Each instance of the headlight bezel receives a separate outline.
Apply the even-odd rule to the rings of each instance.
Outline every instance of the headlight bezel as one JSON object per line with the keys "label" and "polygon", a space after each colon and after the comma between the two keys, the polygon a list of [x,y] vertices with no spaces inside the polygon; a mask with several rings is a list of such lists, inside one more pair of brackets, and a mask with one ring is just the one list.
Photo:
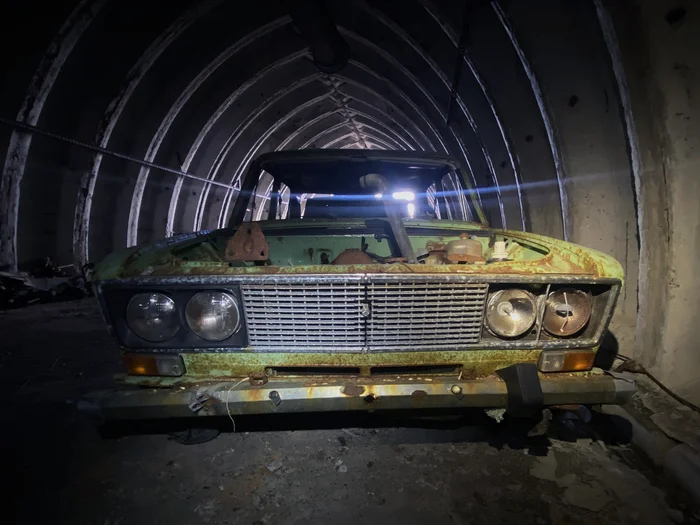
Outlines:
{"label": "headlight bezel", "polygon": [[[537,297],[529,291],[522,288],[514,287],[497,290],[489,294],[486,300],[484,322],[486,329],[499,338],[505,340],[516,340],[527,335],[537,323],[538,319],[538,304]],[[533,311],[532,314],[532,319],[522,331],[518,333],[514,333],[510,334],[500,333],[497,327],[495,327],[490,316],[492,308],[498,308],[494,303],[504,295],[510,292],[520,293],[525,295],[525,299],[529,300],[532,304]],[[503,301],[500,304],[507,302]]]}
{"label": "headlight bezel", "polygon": [[[134,277],[109,280],[93,281],[93,286],[109,331],[125,350],[140,352],[213,352],[250,352],[245,306],[240,289],[251,284],[258,285],[278,281],[279,275],[233,276],[194,276]],[[542,329],[538,335],[532,333],[517,339],[503,339],[489,333],[482,321],[481,340],[470,347],[484,350],[591,349],[600,344],[611,320],[622,286],[621,278],[593,277],[586,275],[553,275],[549,274],[505,275],[492,274],[454,275],[422,276],[419,280],[427,282],[466,282],[485,285],[484,308],[489,294],[496,290],[506,288],[524,288],[533,292],[537,296],[543,294],[546,289],[554,290],[560,287],[570,287],[590,289],[593,296],[592,316],[585,330],[574,337],[558,339],[550,336]],[[179,311],[183,311],[187,300],[195,294],[205,290],[218,290],[232,293],[237,298],[241,313],[241,327],[230,339],[218,342],[209,342],[198,337],[184,324],[180,334],[192,334],[185,342],[178,336],[163,343],[151,344],[135,337],[128,338],[128,332],[125,328],[124,307],[132,294],[152,291],[175,295],[184,294],[185,300],[178,300]],[[325,278],[329,280],[344,280],[348,276],[334,275]],[[299,282],[310,280],[311,276],[304,276]]]}
{"label": "headlight bezel", "polygon": [[[537,276],[531,280],[507,278],[500,282],[490,283],[484,307],[484,320],[482,332],[481,349],[581,349],[594,348],[601,344],[603,336],[607,330],[620,293],[621,283],[619,279],[573,277],[553,278],[545,276]],[[486,310],[489,300],[494,293],[506,289],[523,289],[535,295],[537,302],[537,319],[532,330],[517,338],[504,338],[493,333],[487,325]],[[575,288],[587,293],[591,301],[591,315],[585,326],[579,331],[572,335],[560,337],[548,333],[543,326],[543,315],[547,297],[555,290]]]}
{"label": "headlight bezel", "polygon": [[[125,312],[125,317],[126,323],[130,331],[140,338],[152,343],[159,343],[167,341],[175,337],[181,328],[178,317],[177,309],[177,305],[173,299],[167,295],[159,292],[150,292],[135,293],[128,301]],[[136,304],[137,299],[144,297],[146,295],[149,302],[155,296],[165,299],[170,306],[172,316],[170,320],[172,325],[167,335],[160,337],[149,337],[144,333],[139,331],[130,317],[132,306]],[[148,334],[153,336],[156,334]]]}
{"label": "headlight bezel", "polygon": [[[588,290],[572,287],[559,287],[561,288],[549,291],[544,299],[544,306],[542,309],[541,322],[543,331],[557,339],[569,339],[574,338],[583,333],[590,322],[593,314],[593,306],[592,293]],[[558,333],[550,327],[547,326],[547,318],[550,313],[551,301],[553,301],[552,297],[556,294],[564,294],[565,298],[567,293],[574,294],[580,298],[584,297],[588,305],[579,307],[588,309],[585,321],[578,320],[578,327],[573,330],[568,330],[564,333]]]}
{"label": "headlight bezel", "polygon": [[[166,351],[170,350],[201,351],[212,351],[212,349],[241,349],[248,346],[247,328],[239,285],[198,284],[166,285],[102,285],[98,288],[98,296],[110,331],[122,347],[131,350]],[[191,298],[200,292],[217,291],[233,296],[239,312],[239,322],[237,330],[228,338],[217,341],[210,341],[200,337],[190,329],[185,316],[185,309]],[[126,320],[126,308],[132,297],[141,293],[159,293],[170,297],[175,303],[180,329],[172,338],[161,342],[148,341],[138,336],[129,326]]]}
{"label": "headlight bezel", "polygon": [[[238,300],[228,292],[219,290],[203,290],[196,293],[192,296],[184,307],[184,316],[188,328],[204,341],[219,343],[228,339],[241,329],[242,309]],[[220,294],[225,297],[230,298],[231,302],[236,313],[236,322],[229,334],[224,337],[218,338],[208,338],[203,336],[192,323],[189,318],[190,314],[189,310],[195,299],[199,296],[206,294]]]}

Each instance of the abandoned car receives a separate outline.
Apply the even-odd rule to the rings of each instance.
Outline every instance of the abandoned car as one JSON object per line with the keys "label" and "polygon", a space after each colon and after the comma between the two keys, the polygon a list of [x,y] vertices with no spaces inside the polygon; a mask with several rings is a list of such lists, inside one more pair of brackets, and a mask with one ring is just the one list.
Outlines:
{"label": "abandoned car", "polygon": [[108,327],[121,348],[126,373],[117,377],[119,388],[89,395],[81,406],[104,420],[238,415],[282,412],[454,408],[505,408],[515,416],[553,405],[622,403],[634,393],[634,385],[594,368],[594,359],[610,321],[623,280],[621,264],[603,253],[540,235],[489,228],[478,197],[457,160],[433,154],[367,150],[304,150],[267,153],[253,161],[242,179],[237,198],[231,199],[229,228],[185,234],[114,253],[95,268],[92,279]]}

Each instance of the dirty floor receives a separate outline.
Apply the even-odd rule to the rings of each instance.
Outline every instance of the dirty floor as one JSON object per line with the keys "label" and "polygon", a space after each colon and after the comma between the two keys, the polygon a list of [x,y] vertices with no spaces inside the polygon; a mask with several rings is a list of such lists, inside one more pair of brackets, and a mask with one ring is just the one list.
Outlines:
{"label": "dirty floor", "polygon": [[222,433],[214,440],[193,446],[176,443],[168,428],[125,428],[105,439],[76,413],[74,399],[91,389],[109,387],[111,374],[120,368],[115,346],[103,328],[100,315],[92,299],[76,302],[41,305],[0,313],[0,389],[8,403],[1,433],[4,510],[14,511],[16,523],[56,523],[108,525],[251,524],[354,524],[363,523],[438,524],[522,523],[553,524],[698,523],[697,515],[680,491],[623,442],[624,424],[598,414],[588,426],[578,421],[557,419],[549,437],[528,440],[503,423],[499,424],[478,414],[461,420],[439,421],[376,414],[362,415],[334,414],[266,419],[239,419],[235,434],[227,421],[221,422]]}

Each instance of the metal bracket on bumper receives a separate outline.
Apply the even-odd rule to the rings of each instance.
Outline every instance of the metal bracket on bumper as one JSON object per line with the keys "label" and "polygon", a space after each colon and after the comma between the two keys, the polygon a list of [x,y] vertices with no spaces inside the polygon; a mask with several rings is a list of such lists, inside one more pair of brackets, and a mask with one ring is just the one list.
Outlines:
{"label": "metal bracket on bumper", "polygon": [[544,396],[539,377],[536,365],[529,363],[519,363],[496,371],[497,375],[505,382],[508,393],[507,405],[506,408],[508,413],[516,417],[528,417],[533,415],[540,410],[544,402]]}
{"label": "metal bracket on bumper", "polygon": [[[622,404],[636,392],[634,382],[598,373],[586,376],[564,374],[538,375],[539,390],[531,384],[533,377],[531,372],[520,369],[513,380],[512,372],[506,372],[504,379],[494,378],[463,380],[441,376],[406,378],[402,377],[377,379],[372,377],[338,378],[271,378],[265,385],[252,385],[248,382],[208,383],[175,388],[120,390],[96,392],[85,397],[77,404],[80,410],[101,421],[187,417],[216,416],[250,414],[362,410],[448,408],[505,408],[518,410],[531,406],[545,406],[571,404]],[[204,395],[209,399],[200,410],[194,411],[189,406]]]}

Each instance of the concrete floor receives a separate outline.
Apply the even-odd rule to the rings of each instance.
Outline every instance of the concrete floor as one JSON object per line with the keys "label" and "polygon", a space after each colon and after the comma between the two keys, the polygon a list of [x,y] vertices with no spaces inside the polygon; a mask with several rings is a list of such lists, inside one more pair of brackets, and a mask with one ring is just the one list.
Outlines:
{"label": "concrete floor", "polygon": [[554,425],[548,438],[526,440],[510,427],[477,417],[447,423],[378,415],[331,414],[306,417],[239,418],[235,434],[228,420],[221,422],[224,431],[211,442],[186,446],[175,442],[166,427],[130,429],[131,434],[104,439],[76,413],[74,401],[82,392],[109,386],[111,374],[120,367],[115,345],[104,329],[99,312],[91,299],[77,302],[31,306],[21,310],[0,313],[0,389],[10,401],[2,427],[2,465],[6,497],[16,511],[16,522],[111,525],[332,523],[338,525],[370,522],[411,524],[428,523],[606,523],[698,523],[697,516],[682,493],[627,446],[618,444],[623,425],[597,414],[590,425],[577,424],[572,430],[560,422]]}

